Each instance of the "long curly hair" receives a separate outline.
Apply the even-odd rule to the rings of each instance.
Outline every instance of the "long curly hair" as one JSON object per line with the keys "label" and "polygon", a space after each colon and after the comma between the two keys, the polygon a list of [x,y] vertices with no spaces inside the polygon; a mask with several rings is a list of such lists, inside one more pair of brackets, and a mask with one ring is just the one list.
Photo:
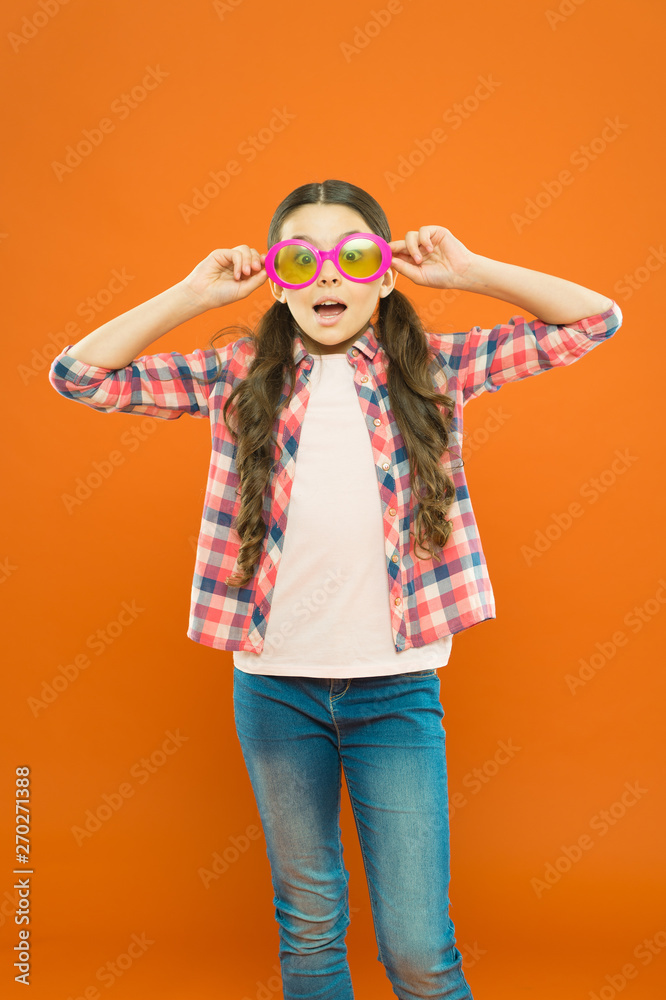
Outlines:
{"label": "long curly hair", "polygon": [[[427,557],[439,557],[453,529],[446,517],[456,498],[455,485],[442,464],[443,454],[450,450],[449,435],[455,401],[437,390],[429,369],[433,360],[420,318],[408,298],[395,288],[386,297],[380,297],[375,334],[387,357],[387,385],[390,407],[401,434],[408,457],[413,504],[411,535],[415,545],[427,552]],[[223,408],[224,421],[236,445],[236,467],[240,482],[241,504],[233,524],[241,540],[235,572],[225,579],[228,586],[244,587],[256,572],[268,526],[263,516],[264,498],[271,481],[279,413],[290,403],[298,376],[293,354],[294,337],[301,332],[286,303],[276,302],[264,312],[254,330],[244,325],[226,326],[211,337],[209,348],[221,337],[239,332],[252,339],[254,355],[245,378],[235,386]],[[267,250],[281,239],[282,226],[291,212],[304,204],[343,204],[356,210],[365,220],[368,230],[391,242],[391,233],[387,218],[379,203],[361,188],[344,181],[331,179],[302,185],[291,192],[277,207],[268,231]],[[290,385],[288,395],[281,401],[286,382]]]}

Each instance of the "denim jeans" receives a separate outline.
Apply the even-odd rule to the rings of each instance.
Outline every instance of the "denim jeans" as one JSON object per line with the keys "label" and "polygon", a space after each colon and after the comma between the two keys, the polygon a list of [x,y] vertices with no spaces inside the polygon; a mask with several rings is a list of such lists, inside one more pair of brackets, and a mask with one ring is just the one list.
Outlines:
{"label": "denim jeans", "polygon": [[248,674],[234,667],[233,698],[236,730],[261,819],[271,869],[284,1000],[354,1000],[345,936],[349,923],[348,872],[344,864],[340,829],[341,775],[344,770],[367,879],[378,954],[397,998],[442,1000],[471,1000],[472,994],[462,971],[462,956],[455,945],[454,926],[449,914],[450,855],[448,789],[439,677],[435,669],[375,677],[329,678]]}

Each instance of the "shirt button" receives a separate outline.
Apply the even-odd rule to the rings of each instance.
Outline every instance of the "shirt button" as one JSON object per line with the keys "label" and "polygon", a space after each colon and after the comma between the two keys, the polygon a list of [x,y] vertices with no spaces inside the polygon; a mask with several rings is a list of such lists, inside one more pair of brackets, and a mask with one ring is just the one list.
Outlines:
{"label": "shirt button", "polygon": [[373,422],[375,426],[379,426],[381,425],[381,421],[379,418],[375,418]]}
{"label": "shirt button", "polygon": [[354,348],[353,348],[351,352],[354,357],[358,355],[358,349]]}
{"label": "shirt button", "polygon": [[397,598],[393,601],[396,606],[400,605],[401,601],[401,598]]}
{"label": "shirt button", "polygon": [[388,471],[390,468],[390,464],[388,463],[384,463],[382,466],[383,470]]}
{"label": "shirt button", "polygon": [[394,508],[390,508],[389,510],[389,514],[393,517],[396,513],[396,509]]}
{"label": "shirt button", "polygon": [[364,383],[368,381],[368,377],[366,376],[362,376],[361,381],[362,382]]}
{"label": "shirt button", "polygon": [[394,554],[392,557],[392,561],[395,563],[397,563],[399,558],[398,555]]}

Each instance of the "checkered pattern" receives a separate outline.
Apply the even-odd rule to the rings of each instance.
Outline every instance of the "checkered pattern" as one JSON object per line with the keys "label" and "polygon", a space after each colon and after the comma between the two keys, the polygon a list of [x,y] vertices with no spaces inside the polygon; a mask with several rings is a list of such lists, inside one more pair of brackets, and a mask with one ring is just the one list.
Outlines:
{"label": "checkered pattern", "polygon": [[[461,461],[463,406],[483,392],[495,392],[504,384],[570,364],[612,336],[622,323],[621,309],[614,301],[607,311],[564,326],[548,324],[517,315],[489,330],[476,326],[466,333],[428,333],[435,386],[455,399],[451,452],[443,460],[458,494],[449,514],[453,530],[439,560],[419,559],[409,546],[414,507],[409,484],[409,467],[404,443],[390,407],[386,382],[386,356],[371,326],[346,353],[371,442],[383,516],[388,595],[395,650],[422,646],[496,616],[494,596]],[[224,581],[234,569],[241,539],[231,524],[240,506],[234,444],[222,418],[222,407],[236,384],[242,379],[252,358],[251,338],[243,337],[218,350],[223,370],[216,384],[200,385],[193,376],[212,378],[216,368],[214,349],[198,349],[187,355],[174,352],[143,356],[119,371],[93,366],[67,356],[71,343],[52,361],[49,382],[61,395],[106,413],[123,412],[176,420],[184,413],[211,420],[212,450],[192,586],[188,638],[215,648],[261,653],[284,541],[301,429],[310,395],[309,378],[314,362],[298,335],[293,342],[298,375],[292,402],[277,415],[275,465],[263,507],[268,530],[255,576],[242,588],[229,587]]]}

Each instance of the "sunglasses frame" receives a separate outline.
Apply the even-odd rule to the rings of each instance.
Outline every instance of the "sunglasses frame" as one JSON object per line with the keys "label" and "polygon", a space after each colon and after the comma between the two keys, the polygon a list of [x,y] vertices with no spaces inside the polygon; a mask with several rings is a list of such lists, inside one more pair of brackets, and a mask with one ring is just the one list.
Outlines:
{"label": "sunglasses frame", "polygon": [[[328,251],[318,249],[311,244],[304,240],[295,239],[285,240],[273,245],[267,254],[264,265],[269,277],[282,288],[299,289],[312,284],[318,277],[321,271],[325,260],[332,260],[338,271],[347,279],[354,282],[367,283],[376,280],[386,272],[391,265],[393,255],[390,247],[384,239],[376,234],[360,232],[345,237],[332,249]],[[368,239],[375,243],[380,249],[382,256],[381,264],[376,272],[371,276],[364,278],[353,277],[342,270],[338,262],[338,258],[342,247],[347,243],[359,238]],[[305,246],[314,253],[317,263],[315,273],[311,279],[305,282],[297,284],[288,283],[279,278],[274,266],[274,261],[280,249],[292,245]]]}

